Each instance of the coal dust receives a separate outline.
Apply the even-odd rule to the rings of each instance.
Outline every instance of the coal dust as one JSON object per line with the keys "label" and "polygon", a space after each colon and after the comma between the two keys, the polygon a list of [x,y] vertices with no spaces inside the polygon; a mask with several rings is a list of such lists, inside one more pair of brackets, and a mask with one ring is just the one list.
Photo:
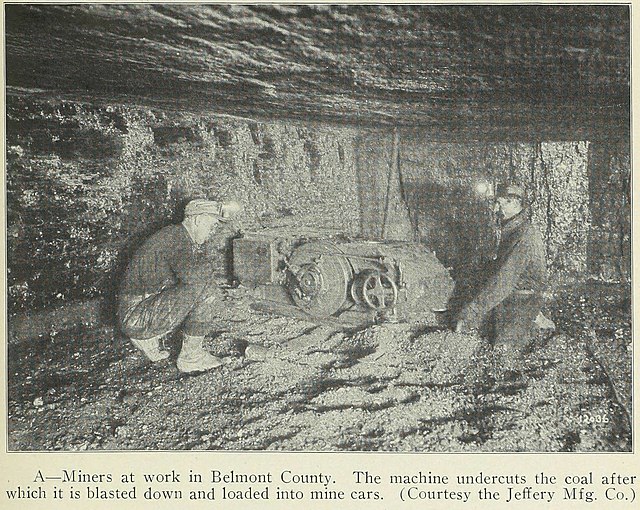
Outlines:
{"label": "coal dust", "polygon": [[[173,364],[181,343],[179,333],[166,341],[173,358],[159,365],[152,365],[110,326],[88,326],[42,336],[37,344],[13,346],[10,357],[9,416],[9,448],[13,450],[186,450],[388,451],[470,452],[479,451],[630,451],[631,445],[625,385],[608,367],[620,365],[630,342],[630,319],[614,289],[609,292],[609,309],[593,307],[579,288],[562,291],[552,309],[547,311],[560,327],[558,332],[540,338],[527,355],[516,359],[490,347],[483,339],[415,323],[382,323],[354,330],[256,311],[242,289],[228,289],[215,319],[207,347],[228,361],[222,368],[195,376],[180,375]],[[601,331],[588,331],[584,314],[608,312],[610,329],[618,334],[620,345],[612,352]],[[242,355],[249,342],[269,347],[269,355],[262,361],[250,361]]]}

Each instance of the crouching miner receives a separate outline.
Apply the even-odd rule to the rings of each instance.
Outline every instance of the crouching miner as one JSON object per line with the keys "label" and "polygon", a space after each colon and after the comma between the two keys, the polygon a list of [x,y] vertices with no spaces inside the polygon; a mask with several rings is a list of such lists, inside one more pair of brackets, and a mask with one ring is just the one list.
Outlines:
{"label": "crouching miner", "polygon": [[213,269],[198,250],[215,230],[220,222],[229,221],[242,207],[236,202],[223,203],[200,199],[187,203],[182,223],[165,227],[148,239],[134,255],[125,273],[120,290],[118,308],[119,321],[122,329],[136,347],[144,353],[149,360],[156,362],[167,358],[170,354],[160,347],[160,339],[180,327],[183,334],[182,348],[177,359],[177,369],[186,373],[210,370],[221,365],[223,361],[204,350],[203,344],[212,312],[212,305],[219,295],[219,291],[213,280]]}
{"label": "crouching miner", "polygon": [[494,208],[501,226],[501,235],[495,259],[489,271],[488,277],[473,298],[459,313],[456,331],[461,333],[477,330],[485,332],[495,345],[500,345],[515,353],[521,352],[530,344],[538,330],[535,321],[543,306],[543,298],[542,294],[546,287],[546,272],[545,249],[541,235],[528,219],[527,210],[523,205],[524,197],[524,190],[517,186],[501,186],[496,191]]}

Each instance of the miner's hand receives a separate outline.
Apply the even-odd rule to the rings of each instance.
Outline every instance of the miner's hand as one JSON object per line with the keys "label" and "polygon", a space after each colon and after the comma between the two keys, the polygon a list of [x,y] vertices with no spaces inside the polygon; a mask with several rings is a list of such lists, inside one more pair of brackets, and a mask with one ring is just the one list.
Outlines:
{"label": "miner's hand", "polygon": [[459,320],[456,325],[455,332],[458,333],[465,333],[466,331],[465,323],[464,320]]}

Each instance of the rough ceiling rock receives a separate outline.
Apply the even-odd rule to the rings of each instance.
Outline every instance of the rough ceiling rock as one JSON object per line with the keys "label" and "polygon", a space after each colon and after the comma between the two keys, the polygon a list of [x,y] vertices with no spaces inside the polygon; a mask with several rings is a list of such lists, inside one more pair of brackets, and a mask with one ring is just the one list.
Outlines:
{"label": "rough ceiling rock", "polygon": [[288,118],[356,123],[415,126],[434,137],[494,138],[498,139],[593,138],[628,129],[630,96],[630,22],[628,6],[469,6],[431,5],[347,6],[131,4],[127,5],[5,5],[8,93],[32,93],[47,97],[123,102],[261,118]]}

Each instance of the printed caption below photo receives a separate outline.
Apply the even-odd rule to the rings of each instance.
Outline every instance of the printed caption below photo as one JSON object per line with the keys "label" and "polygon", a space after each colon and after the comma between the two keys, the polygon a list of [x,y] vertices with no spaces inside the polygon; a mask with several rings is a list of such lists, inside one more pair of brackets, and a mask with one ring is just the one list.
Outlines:
{"label": "printed caption below photo", "polygon": [[34,471],[32,478],[4,490],[4,500],[90,501],[109,500],[135,500],[140,502],[181,501],[251,502],[256,501],[303,501],[307,502],[330,501],[371,502],[378,501],[406,503],[421,502],[445,502],[451,504],[465,504],[481,502],[510,504],[527,503],[563,504],[569,501],[587,504],[597,502],[605,503],[612,508],[635,507],[638,476],[628,473],[586,471],[573,473],[554,473],[543,471],[533,474],[497,474],[482,471],[474,473],[447,474],[425,471],[382,475],[370,470],[353,470],[348,476],[339,478],[330,472],[301,472],[285,469],[269,472],[242,472],[235,470],[170,470],[166,472],[116,472],[92,473],[77,469],[66,469],[53,473],[43,469]]}

